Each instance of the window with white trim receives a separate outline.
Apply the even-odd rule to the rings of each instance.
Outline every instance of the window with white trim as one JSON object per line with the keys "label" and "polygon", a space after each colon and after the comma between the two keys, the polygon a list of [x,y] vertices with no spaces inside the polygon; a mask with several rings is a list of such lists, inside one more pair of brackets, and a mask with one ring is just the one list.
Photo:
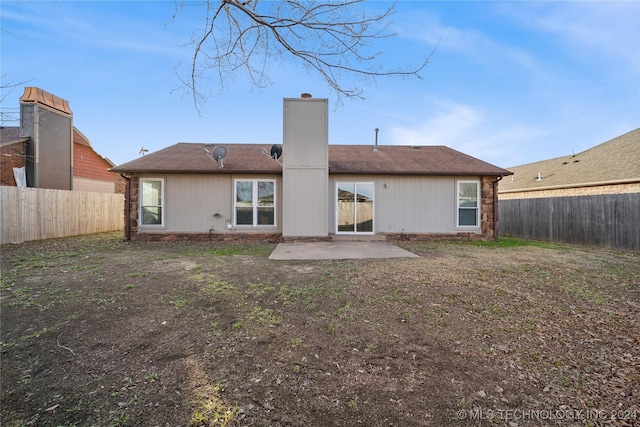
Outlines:
{"label": "window with white trim", "polygon": [[234,188],[234,226],[261,227],[265,226],[272,227],[276,225],[276,211],[275,207],[276,193],[276,180],[256,180],[236,180]]}
{"label": "window with white trim", "polygon": [[480,181],[457,181],[457,227],[479,227],[480,199]]}
{"label": "window with white trim", "polygon": [[140,226],[158,226],[162,227],[164,224],[164,178],[141,178],[139,183],[140,203]]}

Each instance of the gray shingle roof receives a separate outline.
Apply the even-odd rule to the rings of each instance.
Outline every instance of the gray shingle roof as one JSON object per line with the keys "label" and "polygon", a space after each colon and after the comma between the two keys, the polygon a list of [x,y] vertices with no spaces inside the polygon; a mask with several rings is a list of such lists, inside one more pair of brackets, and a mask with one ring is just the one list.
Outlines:
{"label": "gray shingle roof", "polygon": [[[276,173],[281,174],[281,166],[272,159],[262,154],[261,149],[265,148],[270,149],[269,145],[247,144],[218,144],[214,145],[198,143],[178,143],[113,168],[112,171],[119,172],[144,173]],[[225,168],[219,168],[215,161],[204,153],[206,147],[212,154],[215,147],[221,145],[226,148],[226,155],[223,160]]]}
{"label": "gray shingle roof", "polygon": [[0,129],[0,144],[4,145],[19,142],[27,141],[30,138],[26,137],[22,137],[20,134],[20,127],[16,126],[7,126],[9,127],[2,126]]}
{"label": "gray shingle roof", "polygon": [[[575,154],[509,168],[514,174],[511,178],[503,179],[499,184],[499,193],[541,190],[555,188],[566,188],[627,182],[640,182],[640,128],[598,145],[580,153]],[[538,180],[539,173],[542,179]]]}
{"label": "gray shingle roof", "polygon": [[[329,145],[329,174],[420,175],[509,175],[511,172],[444,146],[379,146],[379,151],[374,151],[372,145]],[[270,145],[250,144],[218,144],[214,146],[194,143],[179,143],[113,168],[114,172],[148,173],[281,173],[282,169],[279,164],[262,153],[263,148],[270,149]],[[224,168],[218,168],[217,164],[202,151],[207,147],[210,152],[218,145],[223,145],[227,152],[224,162]],[[286,147],[283,147],[283,156],[280,160],[286,159]]]}

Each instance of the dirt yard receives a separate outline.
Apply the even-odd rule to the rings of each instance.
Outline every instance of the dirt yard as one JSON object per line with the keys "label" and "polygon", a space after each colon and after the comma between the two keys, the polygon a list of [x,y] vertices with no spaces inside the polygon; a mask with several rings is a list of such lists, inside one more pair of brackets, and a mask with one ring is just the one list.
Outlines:
{"label": "dirt yard", "polygon": [[120,235],[110,234],[2,246],[1,298],[1,426],[501,426],[640,426],[640,254],[506,239],[498,243],[404,242],[401,246],[421,256],[415,259],[327,261],[269,261],[272,244],[168,243],[124,243]]}

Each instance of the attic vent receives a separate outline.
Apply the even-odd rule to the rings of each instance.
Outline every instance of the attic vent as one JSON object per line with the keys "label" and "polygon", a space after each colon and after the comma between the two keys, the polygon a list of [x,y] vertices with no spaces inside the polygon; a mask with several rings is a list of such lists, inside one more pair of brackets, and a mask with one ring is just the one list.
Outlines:
{"label": "attic vent", "polygon": [[[580,159],[575,159],[571,162],[574,163],[579,163],[580,161]],[[562,165],[566,165],[570,163],[569,161],[566,161],[562,162]]]}
{"label": "attic vent", "polygon": [[422,147],[420,146],[412,146],[413,149],[419,149]]}
{"label": "attic vent", "polygon": [[309,93],[303,93],[299,96],[304,99],[308,99],[312,98],[312,95]]}

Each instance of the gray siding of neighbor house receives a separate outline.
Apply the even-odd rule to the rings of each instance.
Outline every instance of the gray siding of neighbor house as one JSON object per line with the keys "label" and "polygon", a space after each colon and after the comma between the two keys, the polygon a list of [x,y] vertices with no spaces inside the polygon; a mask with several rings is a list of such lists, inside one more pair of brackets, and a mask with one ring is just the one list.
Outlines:
{"label": "gray siding of neighbor house", "polygon": [[328,237],[328,219],[327,215],[328,195],[328,101],[324,99],[284,99],[283,162],[283,201],[282,228],[284,237]]}
{"label": "gray siding of neighbor house", "polygon": [[234,233],[239,229],[226,229],[226,221],[233,222],[234,194],[234,179],[276,179],[276,227],[249,228],[252,233],[269,233],[280,232],[282,221],[281,217],[282,205],[281,201],[282,187],[282,179],[276,175],[244,175],[180,174],[174,175],[141,175],[141,178],[165,178],[165,219],[166,223],[164,228],[139,226],[138,230],[141,234],[146,232],[157,233],[208,233],[212,227],[215,233]]}
{"label": "gray siding of neighbor house", "polygon": [[331,234],[336,232],[336,182],[373,182],[375,194],[374,207],[374,234],[390,233],[443,234],[453,234],[461,232],[481,233],[481,228],[460,230],[456,226],[456,182],[460,179],[465,180],[474,179],[473,177],[407,176],[338,175],[330,177],[331,202],[329,208],[330,226]]}
{"label": "gray siding of neighbor house", "polygon": [[72,190],[73,178],[73,172],[72,168],[73,152],[72,131],[73,133],[72,116],[52,110],[38,104],[23,104],[21,108],[22,132],[24,136],[30,136],[31,140],[27,145],[27,159],[26,164],[27,186],[32,187],[68,190]]}

